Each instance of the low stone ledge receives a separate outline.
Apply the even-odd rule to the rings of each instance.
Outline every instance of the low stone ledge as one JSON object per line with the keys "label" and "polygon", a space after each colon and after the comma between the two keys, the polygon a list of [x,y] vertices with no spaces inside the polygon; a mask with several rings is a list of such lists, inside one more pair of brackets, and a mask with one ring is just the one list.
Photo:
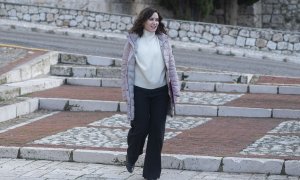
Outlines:
{"label": "low stone ledge", "polygon": [[262,93],[273,94],[277,94],[278,92],[278,88],[277,86],[263,85],[249,85],[249,93]]}
{"label": "low stone ledge", "polygon": [[60,161],[70,161],[72,160],[71,155],[73,150],[72,149],[54,148],[48,148],[30,147],[25,147],[20,149],[20,158],[27,159],[43,160]]}
{"label": "low stone ledge", "polygon": [[92,77],[96,77],[96,67],[74,67],[72,68],[73,76],[76,77],[87,77],[91,78]]}
{"label": "low stone ledge", "polygon": [[73,161],[77,162],[94,163],[108,164],[115,165],[119,165],[124,164],[125,158],[126,153],[124,152],[105,151],[86,150],[83,150],[79,149],[81,150],[75,150],[73,153]]}
{"label": "low stone ledge", "polygon": [[102,81],[102,87],[121,87],[122,81],[121,83],[121,79],[111,78],[103,78]]}
{"label": "low stone ledge", "polygon": [[18,153],[20,148],[18,147],[10,147],[0,146],[0,158],[16,158],[14,159],[18,158]]}
{"label": "low stone ledge", "polygon": [[237,82],[237,80],[240,76],[241,75],[229,74],[222,73],[208,72],[199,72],[191,71],[187,71],[183,73],[184,78],[185,76],[184,80],[193,81],[197,81],[222,82]]}
{"label": "low stone ledge", "polygon": [[222,116],[229,117],[227,116],[240,117],[271,117],[271,113],[272,111],[271,109],[255,108],[239,107],[235,107],[221,106],[219,107],[218,116]]}
{"label": "low stone ledge", "polygon": [[14,104],[10,104],[12,105],[8,105],[0,107],[0,122],[6,121],[12,119],[16,118],[17,112],[17,106]]}
{"label": "low stone ledge", "polygon": [[69,109],[72,111],[117,111],[119,102],[115,101],[106,101],[88,100],[69,100]]}
{"label": "low stone ledge", "polygon": [[275,174],[281,174],[281,173],[283,166],[284,160],[270,159],[247,158],[228,157],[223,158],[223,170],[224,172],[241,173],[263,173],[268,174],[266,173]]}
{"label": "low stone ledge", "polygon": [[66,83],[72,85],[76,85],[89,86],[93,86],[100,87],[101,85],[101,81],[103,81],[99,78],[67,78]]}
{"label": "low stone ledge", "polygon": [[162,168],[171,169],[183,169],[183,162],[181,157],[180,159],[180,156],[168,154],[162,154]]}
{"label": "low stone ledge", "polygon": [[299,95],[300,93],[300,86],[279,86],[279,94],[294,94]]}
{"label": "low stone ledge", "polygon": [[16,87],[12,86],[1,85],[0,88],[0,100],[6,100],[11,99],[20,95],[20,87]]}
{"label": "low stone ledge", "polygon": [[87,56],[87,63],[91,65],[102,66],[110,66],[114,65],[114,61],[116,61],[112,58],[108,57],[92,56]]}
{"label": "low stone ledge", "polygon": [[64,66],[56,65],[52,65],[50,68],[50,73],[51,75],[62,76],[71,76],[73,75],[72,70],[72,66]]}
{"label": "low stone ledge", "polygon": [[273,109],[273,117],[276,118],[291,118],[300,119],[300,110],[284,109]]}
{"label": "low stone ledge", "polygon": [[203,91],[213,92],[215,89],[215,83],[203,82],[185,82],[185,85],[184,90],[188,90]]}
{"label": "low stone ledge", "polygon": [[219,92],[234,92],[243,93],[247,93],[248,89],[248,85],[244,84],[230,84],[220,83],[216,83],[216,91]]}
{"label": "low stone ledge", "polygon": [[222,158],[220,157],[201,156],[200,156],[185,155],[180,157],[183,161],[183,169],[197,171],[204,171],[215,172],[219,171],[221,164]]}
{"label": "low stone ledge", "polygon": [[40,109],[55,110],[63,111],[66,110],[68,103],[69,100],[68,99],[52,98],[39,98],[39,107]]}
{"label": "low stone ledge", "polygon": [[179,115],[191,115],[208,116],[217,116],[217,111],[218,107],[216,106],[212,106],[196,105],[178,104],[176,106],[176,114]]}
{"label": "low stone ledge", "polygon": [[127,103],[125,102],[120,102],[120,112],[127,112]]}
{"label": "low stone ledge", "polygon": [[289,160],[285,161],[285,173],[288,175],[296,176],[300,176],[300,161],[298,160]]}

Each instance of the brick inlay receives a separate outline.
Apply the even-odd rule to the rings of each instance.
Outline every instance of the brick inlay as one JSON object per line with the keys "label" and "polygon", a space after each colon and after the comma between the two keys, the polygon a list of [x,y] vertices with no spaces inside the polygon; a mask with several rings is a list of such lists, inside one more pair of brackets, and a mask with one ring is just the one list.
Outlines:
{"label": "brick inlay", "polygon": [[266,135],[249,146],[241,152],[240,153],[244,155],[266,155],[285,156],[300,156],[300,137],[298,136],[282,136],[270,135]]}

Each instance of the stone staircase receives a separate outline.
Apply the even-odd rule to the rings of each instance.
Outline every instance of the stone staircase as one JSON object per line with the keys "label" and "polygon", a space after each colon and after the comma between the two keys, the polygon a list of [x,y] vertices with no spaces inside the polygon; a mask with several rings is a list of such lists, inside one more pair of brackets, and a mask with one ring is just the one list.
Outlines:
{"label": "stone staircase", "polygon": [[[121,164],[124,160],[124,148],[126,148],[126,131],[129,127],[125,117],[126,105],[121,99],[120,78],[121,59],[73,54],[58,52],[49,52],[0,76],[3,80],[0,89],[1,102],[0,106],[0,144],[6,147],[0,147],[1,157],[27,158],[70,161],[116,164]],[[205,171],[247,172],[296,175],[300,175],[298,169],[293,167],[300,167],[300,155],[299,146],[287,137],[280,135],[281,127],[289,126],[285,134],[294,133],[294,142],[300,139],[299,133],[300,107],[300,84],[292,83],[260,82],[261,75],[220,72],[192,67],[182,67],[178,66],[177,69],[181,84],[181,95],[176,106],[176,118],[167,120],[166,142],[163,168],[174,168]],[[294,149],[281,150],[276,154],[272,149],[261,151],[256,146],[261,147],[265,141],[267,146],[278,141],[277,137],[283,137]],[[7,138],[9,133],[13,133],[17,140],[10,142],[1,140]],[[40,134],[33,137],[29,131],[39,127]],[[80,140],[85,134],[95,134],[96,138]],[[96,116],[103,116],[103,120],[95,119],[84,120]],[[28,139],[22,140],[25,133],[20,136],[19,132],[27,132]],[[289,82],[298,81],[299,79],[289,78]],[[71,138],[80,139],[79,143]],[[67,126],[67,121],[74,122]],[[137,163],[142,166],[142,159]],[[111,150],[111,152],[105,152],[100,150]],[[233,142],[232,148],[227,147]],[[273,137],[274,141],[267,142]],[[208,148],[199,147],[200,144]],[[284,77],[271,77],[275,79]],[[256,158],[260,156],[267,159]],[[9,146],[17,146],[17,149]],[[284,161],[281,157],[287,157]]]}

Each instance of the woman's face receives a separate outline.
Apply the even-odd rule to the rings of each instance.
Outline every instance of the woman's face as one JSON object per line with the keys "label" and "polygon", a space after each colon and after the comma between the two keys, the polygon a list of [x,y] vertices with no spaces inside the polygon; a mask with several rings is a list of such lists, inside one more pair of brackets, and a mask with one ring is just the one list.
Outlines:
{"label": "woman's face", "polygon": [[159,24],[159,18],[158,13],[154,12],[152,16],[144,23],[144,29],[150,32],[154,32],[156,31]]}

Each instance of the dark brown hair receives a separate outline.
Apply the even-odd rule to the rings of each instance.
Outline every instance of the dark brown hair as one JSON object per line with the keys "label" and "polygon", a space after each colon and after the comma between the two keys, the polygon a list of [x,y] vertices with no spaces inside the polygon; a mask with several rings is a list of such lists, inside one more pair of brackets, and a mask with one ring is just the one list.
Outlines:
{"label": "dark brown hair", "polygon": [[163,19],[159,12],[155,9],[150,7],[147,7],[140,12],[135,21],[132,28],[129,31],[129,33],[135,33],[139,35],[140,38],[143,34],[144,24],[155,12],[158,14],[159,20],[159,24],[157,29],[155,33],[158,34],[163,34],[161,33],[167,34],[166,31],[165,26],[162,22],[162,18]]}

